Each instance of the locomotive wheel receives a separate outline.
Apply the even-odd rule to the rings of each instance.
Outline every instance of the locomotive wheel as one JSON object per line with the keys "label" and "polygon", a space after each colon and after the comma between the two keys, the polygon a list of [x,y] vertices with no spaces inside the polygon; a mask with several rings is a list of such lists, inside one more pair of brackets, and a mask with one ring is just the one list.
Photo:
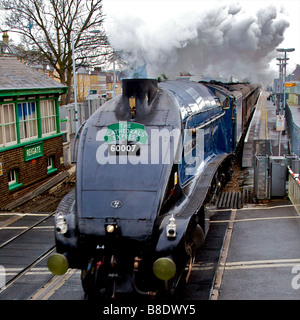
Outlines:
{"label": "locomotive wheel", "polygon": [[81,277],[82,287],[86,295],[87,294],[88,294],[90,290],[90,282],[89,278],[90,278],[87,274],[87,270],[81,270]]}
{"label": "locomotive wheel", "polygon": [[176,272],[175,276],[169,280],[160,280],[160,284],[157,288],[157,292],[156,296],[159,300],[163,300],[167,299],[167,300],[171,299],[175,299],[182,293],[185,283],[184,278],[185,280],[185,269],[183,269],[181,273]]}
{"label": "locomotive wheel", "polygon": [[95,277],[94,272],[89,271],[85,270],[81,270],[81,277],[82,287],[87,298],[89,299],[93,298],[96,294]]}
{"label": "locomotive wheel", "polygon": [[97,285],[98,281],[99,273],[99,268],[96,268],[96,264],[94,258],[92,258],[89,262],[87,269],[85,269],[81,270],[81,280],[83,289],[85,293],[87,299],[94,299],[99,292],[99,289]]}
{"label": "locomotive wheel", "polygon": [[193,244],[192,246],[193,250],[193,252],[197,251],[199,249],[203,246],[205,239],[205,237],[204,232],[202,228],[198,223],[191,233],[190,237]]}
{"label": "locomotive wheel", "polygon": [[202,227],[197,223],[193,229],[189,231],[185,238],[185,250],[188,255],[189,256],[193,256],[197,250],[201,248],[203,246],[205,239],[205,235]]}
{"label": "locomotive wheel", "polygon": [[178,284],[180,280],[180,274],[178,277],[177,273],[172,279],[165,281],[164,286],[165,286],[165,290],[167,294],[167,297],[170,298],[174,297],[177,287]]}

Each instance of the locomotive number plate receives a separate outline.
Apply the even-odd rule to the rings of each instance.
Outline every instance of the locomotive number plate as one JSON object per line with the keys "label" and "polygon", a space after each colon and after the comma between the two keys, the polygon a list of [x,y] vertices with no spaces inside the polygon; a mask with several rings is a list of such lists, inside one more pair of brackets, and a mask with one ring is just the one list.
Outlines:
{"label": "locomotive number plate", "polygon": [[130,155],[139,156],[140,154],[140,146],[136,144],[109,144],[108,146],[108,150],[110,155],[118,155],[116,156],[123,155]]}

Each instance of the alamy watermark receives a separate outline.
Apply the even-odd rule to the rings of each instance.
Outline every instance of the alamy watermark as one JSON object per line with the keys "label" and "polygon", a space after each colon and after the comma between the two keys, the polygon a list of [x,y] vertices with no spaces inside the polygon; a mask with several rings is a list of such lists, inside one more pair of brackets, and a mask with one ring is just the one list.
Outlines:
{"label": "alamy watermark", "polygon": [[291,284],[293,289],[297,290],[300,289],[300,265],[294,265],[291,272],[294,274],[296,274],[293,278]]}
{"label": "alamy watermark", "polygon": [[122,121],[111,125],[98,131],[96,137],[96,141],[102,142],[98,148],[96,154],[96,160],[100,165],[111,164],[167,164],[174,163],[181,164],[183,160],[186,167],[186,174],[191,175],[196,173],[193,171],[198,169],[204,159],[204,130],[188,129],[181,130],[177,128],[170,130],[167,128],[149,128],[147,133],[144,125],[137,123]]}
{"label": "alamy watermark", "polygon": [[0,292],[1,290],[1,289],[5,287],[6,281],[6,272],[5,268],[1,265],[0,266]]}

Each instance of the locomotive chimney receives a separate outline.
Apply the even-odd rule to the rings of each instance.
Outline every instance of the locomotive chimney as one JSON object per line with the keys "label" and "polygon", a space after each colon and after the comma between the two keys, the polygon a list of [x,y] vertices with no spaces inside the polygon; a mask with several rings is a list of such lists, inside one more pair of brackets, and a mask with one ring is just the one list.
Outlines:
{"label": "locomotive chimney", "polygon": [[124,106],[130,114],[131,119],[135,119],[137,117],[142,117],[146,115],[150,112],[151,108],[151,104],[157,92],[157,79],[123,79],[122,82],[122,91],[123,91],[122,95]]}

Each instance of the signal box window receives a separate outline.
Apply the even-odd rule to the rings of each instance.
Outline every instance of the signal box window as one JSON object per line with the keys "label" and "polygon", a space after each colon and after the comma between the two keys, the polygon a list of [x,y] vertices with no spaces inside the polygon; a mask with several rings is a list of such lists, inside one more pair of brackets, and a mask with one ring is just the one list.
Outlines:
{"label": "signal box window", "polygon": [[19,183],[18,178],[18,170],[16,169],[9,171],[8,176],[8,183],[9,191],[11,191],[22,186],[22,183]]}
{"label": "signal box window", "polygon": [[18,113],[19,119],[20,133],[20,137],[21,141],[27,139],[37,137],[37,117],[36,106],[35,102],[26,102],[22,103],[18,103]]}
{"label": "signal box window", "polygon": [[2,104],[4,105],[0,105],[0,146],[4,146],[12,144],[17,142],[16,131],[15,109],[14,104]]}
{"label": "signal box window", "polygon": [[45,135],[53,133],[56,133],[56,120],[55,105],[55,101],[53,100],[46,100],[40,102],[41,120],[42,130],[42,134]]}
{"label": "signal box window", "polygon": [[48,158],[47,159],[47,174],[49,174],[53,173],[57,171],[57,168],[55,168],[55,158],[56,157],[52,156]]}

